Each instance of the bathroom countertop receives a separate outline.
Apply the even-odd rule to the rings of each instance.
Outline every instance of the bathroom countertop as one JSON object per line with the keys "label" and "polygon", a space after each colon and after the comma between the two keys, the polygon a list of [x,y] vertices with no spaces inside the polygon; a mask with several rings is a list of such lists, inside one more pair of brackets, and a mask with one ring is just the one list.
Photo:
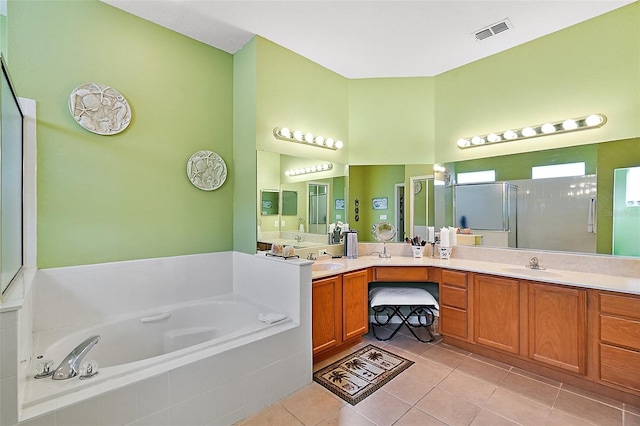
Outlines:
{"label": "bathroom countertop", "polygon": [[[502,276],[528,280],[618,292],[640,295],[640,278],[613,275],[578,272],[555,269],[531,270],[522,265],[451,258],[446,260],[428,257],[416,258],[408,256],[395,256],[385,259],[372,255],[368,256],[361,256],[356,259],[322,257],[312,265],[312,278],[315,279],[375,266],[429,266]],[[314,270],[322,264],[332,264],[333,269]]]}

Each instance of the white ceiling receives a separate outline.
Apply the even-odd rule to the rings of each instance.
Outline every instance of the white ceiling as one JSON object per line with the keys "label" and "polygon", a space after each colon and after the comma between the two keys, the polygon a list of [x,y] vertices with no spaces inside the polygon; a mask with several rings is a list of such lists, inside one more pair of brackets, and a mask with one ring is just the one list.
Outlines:
{"label": "white ceiling", "polygon": [[[559,30],[631,3],[637,0],[418,0],[409,1],[389,0],[290,0],[282,1],[260,0],[249,1],[241,0],[101,0],[106,3],[232,54],[237,52],[255,35],[262,36],[347,78],[433,76]],[[506,18],[510,19],[513,28],[482,41],[475,41],[475,32]]]}

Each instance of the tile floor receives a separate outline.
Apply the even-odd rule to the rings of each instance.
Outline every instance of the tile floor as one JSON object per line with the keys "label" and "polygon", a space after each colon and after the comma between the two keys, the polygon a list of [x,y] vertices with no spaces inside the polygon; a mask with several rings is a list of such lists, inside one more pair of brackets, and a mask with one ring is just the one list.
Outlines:
{"label": "tile floor", "polygon": [[[609,399],[481,357],[442,343],[422,343],[405,335],[398,334],[390,342],[381,342],[367,335],[360,347],[371,343],[414,361],[413,365],[359,404],[352,406],[314,382],[290,396],[263,410],[256,415],[239,423],[238,426],[285,426],[340,425],[349,426],[478,425],[496,426],[507,425],[551,425],[563,426],[593,425],[640,426],[640,408]],[[352,348],[314,366],[314,370],[324,367],[356,349]]]}

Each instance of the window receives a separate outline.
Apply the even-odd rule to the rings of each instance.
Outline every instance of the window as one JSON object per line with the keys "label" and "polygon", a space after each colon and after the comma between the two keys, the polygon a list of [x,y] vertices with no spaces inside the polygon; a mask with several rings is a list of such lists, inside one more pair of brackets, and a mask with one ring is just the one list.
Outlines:
{"label": "window", "polygon": [[578,162],[576,163],[570,163],[542,166],[536,166],[532,167],[532,179],[537,179],[561,177],[580,176],[585,176],[585,162]]}
{"label": "window", "polygon": [[4,292],[23,265],[23,220],[23,121],[24,117],[19,105],[17,97],[11,85],[4,60],[0,57],[1,67],[0,100],[0,170],[0,292]]}
{"label": "window", "polygon": [[487,171],[466,172],[457,174],[458,184],[479,183],[484,182],[495,182],[495,170],[485,170]]}

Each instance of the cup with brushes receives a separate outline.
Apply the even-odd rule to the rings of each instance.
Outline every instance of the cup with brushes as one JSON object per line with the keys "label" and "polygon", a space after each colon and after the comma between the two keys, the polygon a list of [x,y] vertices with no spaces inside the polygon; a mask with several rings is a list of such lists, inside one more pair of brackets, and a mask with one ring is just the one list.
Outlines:
{"label": "cup with brushes", "polygon": [[411,244],[413,256],[415,258],[419,258],[423,257],[424,248],[426,244],[426,240],[422,240],[420,236],[416,236],[410,239],[408,237],[404,239],[410,244]]}

